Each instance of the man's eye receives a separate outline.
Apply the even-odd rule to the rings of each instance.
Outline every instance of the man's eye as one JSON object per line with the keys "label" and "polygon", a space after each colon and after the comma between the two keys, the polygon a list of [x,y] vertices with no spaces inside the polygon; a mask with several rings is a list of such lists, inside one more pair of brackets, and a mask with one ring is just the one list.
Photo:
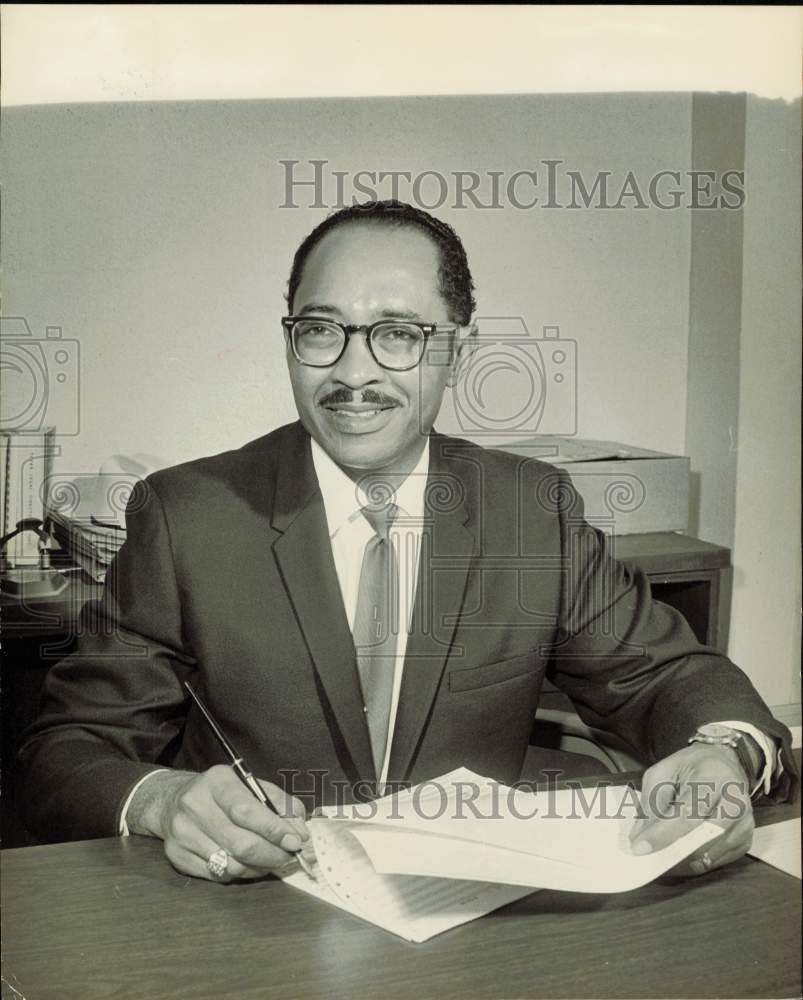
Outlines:
{"label": "man's eye", "polygon": [[317,324],[312,323],[303,325],[300,329],[300,333],[306,338],[316,339],[329,338],[337,335],[337,330],[327,324]]}
{"label": "man's eye", "polygon": [[382,336],[389,341],[400,343],[412,342],[418,339],[417,332],[409,328],[398,327],[400,328],[389,328],[383,331]]}

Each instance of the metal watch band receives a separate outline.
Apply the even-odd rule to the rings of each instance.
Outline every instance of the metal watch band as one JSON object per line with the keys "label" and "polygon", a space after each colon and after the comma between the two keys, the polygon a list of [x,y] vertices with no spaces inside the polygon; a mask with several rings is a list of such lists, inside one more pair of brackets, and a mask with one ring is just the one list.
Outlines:
{"label": "metal watch band", "polygon": [[747,748],[745,734],[736,730],[728,730],[727,734],[712,736],[704,733],[698,732],[689,740],[689,744],[696,742],[712,745],[728,746],[735,750],[740,763],[752,785],[757,781],[759,776],[756,772],[756,767]]}

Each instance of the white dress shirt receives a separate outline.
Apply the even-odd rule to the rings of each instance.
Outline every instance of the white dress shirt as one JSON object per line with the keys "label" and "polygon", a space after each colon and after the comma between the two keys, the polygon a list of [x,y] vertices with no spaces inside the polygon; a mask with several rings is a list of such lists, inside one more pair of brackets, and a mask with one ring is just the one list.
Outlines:
{"label": "white dress shirt", "polygon": [[[424,523],[424,498],[429,462],[429,439],[413,471],[401,482],[389,478],[388,485],[395,491],[391,499],[398,509],[390,530],[389,540],[394,549],[399,575],[399,612],[394,665],[394,674],[387,739],[381,770],[377,776],[381,787],[386,783],[392,741],[397,713],[404,661],[416,590],[419,554]],[[323,500],[334,561],[349,628],[353,631],[357,605],[360,576],[365,546],[375,533],[361,511],[362,507],[370,505],[370,498],[333,461],[313,439],[312,444],[312,458]]]}
{"label": "white dress shirt", "polygon": [[[394,547],[399,573],[399,613],[392,695],[387,739],[381,772],[378,776],[380,787],[386,783],[401,686],[403,667],[416,590],[419,554],[424,523],[424,500],[429,461],[429,440],[413,471],[401,482],[388,481],[395,492],[391,499],[399,509],[390,531],[390,542]],[[360,509],[370,504],[369,498],[335,463],[315,441],[311,440],[312,459],[323,501],[334,561],[349,629],[353,631],[364,548],[374,533]],[[757,743],[764,754],[764,767],[752,794],[760,790],[769,791],[773,777],[783,770],[774,740],[750,724],[733,721],[719,723],[749,734]],[[120,835],[129,835],[126,816],[130,803],[140,786],[161,768],[147,774],[132,789],[121,811]]]}

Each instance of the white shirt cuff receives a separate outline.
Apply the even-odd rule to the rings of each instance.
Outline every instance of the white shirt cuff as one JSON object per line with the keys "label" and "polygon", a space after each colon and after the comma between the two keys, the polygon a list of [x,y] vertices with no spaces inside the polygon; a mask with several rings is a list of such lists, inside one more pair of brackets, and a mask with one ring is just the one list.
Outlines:
{"label": "white shirt cuff", "polygon": [[774,740],[752,725],[742,722],[730,720],[716,723],[739,731],[753,738],[762,751],[764,758],[764,767],[755,787],[751,790],[751,796],[760,790],[768,795],[776,769],[780,775],[782,769],[780,762],[780,755]]}
{"label": "white shirt cuff", "polygon": [[127,837],[130,833],[126,820],[128,810],[133,799],[136,793],[143,784],[145,782],[155,774],[170,770],[166,768],[161,768],[150,772],[140,779],[132,789],[123,805],[120,817],[118,833],[120,836]]}

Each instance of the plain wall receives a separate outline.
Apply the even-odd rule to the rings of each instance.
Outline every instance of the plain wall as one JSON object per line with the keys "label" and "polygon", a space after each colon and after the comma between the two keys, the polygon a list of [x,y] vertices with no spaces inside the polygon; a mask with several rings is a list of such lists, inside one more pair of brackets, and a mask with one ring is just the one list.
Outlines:
{"label": "plain wall", "polygon": [[[691,246],[686,434],[685,453],[690,456],[690,534],[732,549],[734,534],[738,450],[735,445],[739,408],[741,313],[743,259],[743,211],[720,211],[701,209],[691,212]],[[692,103],[692,162],[694,170],[744,171],[745,143],[745,94],[695,94]],[[751,173],[749,185],[755,184]]]}
{"label": "plain wall", "polygon": [[800,104],[747,97],[745,155],[746,186],[738,431],[734,444],[738,454],[733,562],[735,566],[730,651],[733,658],[745,667],[766,700],[773,705],[800,703],[801,595],[800,471],[801,301]]}
{"label": "plain wall", "polygon": [[543,171],[542,160],[559,159],[591,180],[601,169],[646,180],[658,171],[737,167],[744,156],[748,196],[743,213],[644,210],[438,209],[463,235],[476,280],[480,315],[522,315],[533,333],[550,324],[577,343],[578,434],[691,455],[698,478],[692,520],[703,538],[734,545],[735,578],[731,652],[773,705],[799,701],[799,532],[798,528],[799,226],[797,105],[730,97],[681,94],[429,98],[55,106],[6,110],[3,119],[3,315],[26,316],[36,337],[53,324],[81,342],[81,433],[62,439],[59,473],[92,472],[112,453],[150,452],[171,463],[237,446],[296,416],[286,376],[279,318],[293,249],[326,212],[324,208],[285,209],[283,160],[327,159],[327,171],[397,170]]}
{"label": "plain wall", "polygon": [[[279,209],[285,198],[282,159],[296,159],[311,177],[310,159],[329,160],[327,170],[502,171],[507,176],[555,158],[588,177],[609,169],[620,184],[629,169],[645,184],[658,169],[689,169],[690,95],[593,95],[164,104],[85,105],[11,109],[4,113],[4,315],[25,315],[37,337],[51,324],[81,342],[82,422],[80,436],[62,439],[61,471],[93,471],[112,453],[150,452],[172,463],[236,446],[294,417],[279,323],[292,253],[305,234],[327,213],[322,208]],[[677,452],[684,447],[688,306],[689,210],[517,210],[508,206],[501,210],[439,209],[463,236],[475,277],[480,315],[524,317],[532,334],[551,324],[578,344],[577,395],[580,434]],[[442,430],[454,429],[445,411]]]}

